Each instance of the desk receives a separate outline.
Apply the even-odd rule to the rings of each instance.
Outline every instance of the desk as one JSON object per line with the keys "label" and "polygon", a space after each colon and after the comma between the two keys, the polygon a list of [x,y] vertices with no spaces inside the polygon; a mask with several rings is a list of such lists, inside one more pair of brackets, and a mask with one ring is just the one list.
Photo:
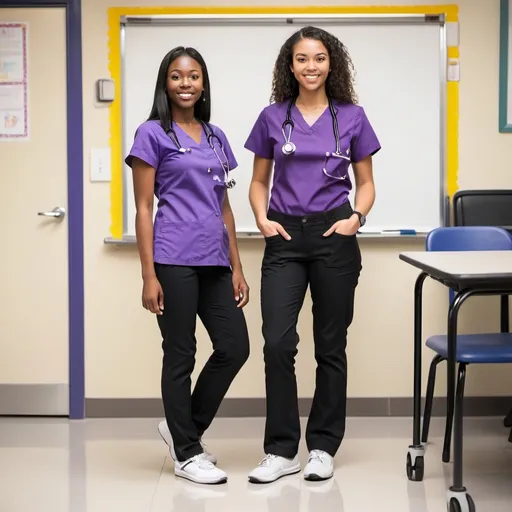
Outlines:
{"label": "desk", "polygon": [[456,376],[456,346],[458,313],[462,304],[472,295],[493,295],[512,294],[512,251],[477,251],[435,252],[417,251],[400,253],[399,258],[405,262],[417,268],[421,271],[416,280],[414,294],[414,389],[413,442],[407,454],[407,473],[409,480],[422,481],[424,472],[424,447],[420,441],[422,345],[422,292],[425,279],[429,277],[454,290],[455,296],[448,310],[447,326],[448,348],[448,378],[447,382],[448,409],[452,411],[455,406],[453,441],[454,450],[453,473],[453,483],[447,494],[448,512],[476,512],[475,503],[463,485],[463,400],[455,396]]}

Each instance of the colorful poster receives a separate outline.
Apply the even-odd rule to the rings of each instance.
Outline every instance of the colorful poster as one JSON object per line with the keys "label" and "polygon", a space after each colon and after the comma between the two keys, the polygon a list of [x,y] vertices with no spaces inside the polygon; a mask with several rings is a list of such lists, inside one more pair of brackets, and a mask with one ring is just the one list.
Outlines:
{"label": "colorful poster", "polygon": [[28,27],[27,23],[0,23],[0,141],[27,140],[28,136],[27,93],[28,86],[27,79],[27,37]]}

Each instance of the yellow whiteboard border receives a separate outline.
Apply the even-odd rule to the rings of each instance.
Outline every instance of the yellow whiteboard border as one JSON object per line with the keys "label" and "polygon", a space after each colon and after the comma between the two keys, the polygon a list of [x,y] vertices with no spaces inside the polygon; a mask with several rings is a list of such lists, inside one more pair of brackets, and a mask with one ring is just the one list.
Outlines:
{"label": "yellow whiteboard border", "polygon": [[[122,177],[124,156],[122,152],[121,74],[120,31],[121,16],[129,15],[227,15],[290,14],[417,14],[445,14],[447,22],[458,22],[458,6],[453,4],[442,5],[389,6],[344,6],[274,7],[270,6],[248,7],[117,7],[108,9],[108,45],[109,71],[115,86],[115,98],[110,107],[110,133],[109,144],[111,152],[111,221],[110,232],[113,239],[123,239],[123,182]],[[446,134],[447,170],[446,183],[448,196],[451,198],[458,188],[458,138],[459,92],[458,82],[448,82],[447,91]],[[459,47],[448,47],[448,58],[459,58]]]}

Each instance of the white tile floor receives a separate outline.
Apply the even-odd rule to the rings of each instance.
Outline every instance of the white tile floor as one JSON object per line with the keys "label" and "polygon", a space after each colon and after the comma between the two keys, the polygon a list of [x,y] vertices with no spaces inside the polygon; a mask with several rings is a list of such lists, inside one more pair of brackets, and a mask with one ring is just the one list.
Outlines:
{"label": "white tile floor", "polygon": [[[327,482],[313,484],[304,481],[300,474],[285,478],[273,484],[261,486],[247,483],[247,473],[260,461],[263,419],[217,419],[205,438],[209,449],[219,455],[219,466],[228,471],[229,481],[226,485],[211,487],[196,485],[174,477],[172,462],[156,430],[157,419],[89,420],[78,422],[50,419],[0,418],[0,512],[11,512],[267,512],[446,512],[446,489],[451,483],[451,464],[445,465],[441,462],[443,420],[434,418],[426,459],[425,480],[420,483],[409,482],[405,474],[405,458],[411,439],[411,419],[349,419],[346,438],[336,458],[335,477]],[[475,501],[478,512],[503,512],[512,510],[512,444],[508,443],[508,432],[502,425],[502,418],[466,419],[464,482]],[[304,464],[308,453],[302,443],[301,459]]]}

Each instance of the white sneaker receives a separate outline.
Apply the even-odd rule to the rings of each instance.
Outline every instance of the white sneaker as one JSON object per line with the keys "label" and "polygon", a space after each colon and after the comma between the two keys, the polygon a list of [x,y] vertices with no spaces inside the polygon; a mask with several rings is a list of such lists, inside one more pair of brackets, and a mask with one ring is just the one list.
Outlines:
{"label": "white sneaker", "polygon": [[204,454],[199,454],[183,462],[175,461],[175,475],[189,480],[196,483],[203,484],[219,484],[227,482],[227,474],[218,468],[208,460]]}
{"label": "white sneaker", "polygon": [[320,481],[329,479],[333,476],[334,462],[333,457],[324,451],[320,450],[312,450],[309,455],[308,462],[304,470],[304,479],[311,481]]}
{"label": "white sneaker", "polygon": [[[175,462],[177,459],[172,438],[172,437],[165,419],[158,424],[158,430],[162,438],[169,447],[171,457]],[[207,451],[205,446],[201,440],[201,445],[203,449],[204,454],[211,463],[215,465],[217,464],[217,457],[213,455]]]}
{"label": "white sneaker", "polygon": [[284,476],[297,473],[301,470],[299,459],[297,454],[293,459],[289,459],[271,454],[267,454],[257,467],[249,474],[249,481],[253,483],[270,483]]}

